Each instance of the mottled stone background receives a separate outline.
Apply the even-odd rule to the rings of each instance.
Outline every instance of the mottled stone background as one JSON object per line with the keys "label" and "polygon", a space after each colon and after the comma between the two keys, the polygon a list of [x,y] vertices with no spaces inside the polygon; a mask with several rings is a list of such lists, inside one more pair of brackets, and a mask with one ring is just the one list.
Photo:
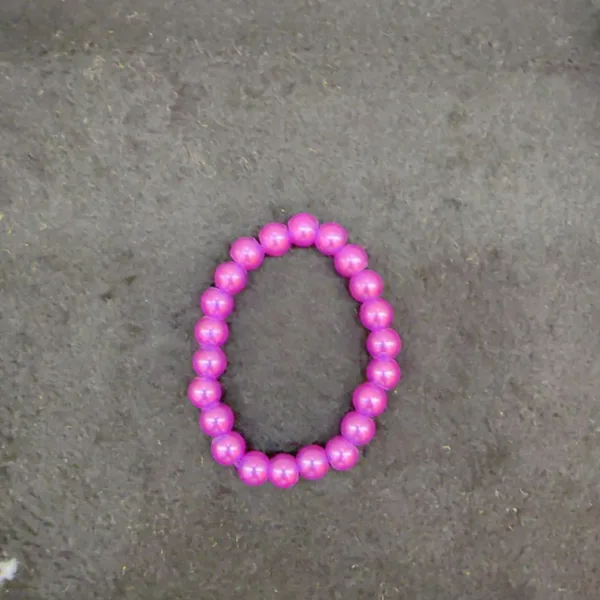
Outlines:
{"label": "mottled stone background", "polygon": [[[21,570],[3,592],[7,600],[597,600],[600,583],[600,268],[600,7],[591,0],[220,0],[2,0],[0,8],[0,555],[19,558]],[[199,294],[235,236],[254,234],[262,223],[305,209],[345,224],[386,279],[406,348],[401,360],[405,378],[380,421],[378,436],[354,471],[288,491],[243,488],[233,473],[213,464],[186,395]],[[365,361],[353,305],[327,260],[299,250],[254,275],[232,323],[227,398],[239,414],[239,426],[255,446],[274,452],[333,434]]]}

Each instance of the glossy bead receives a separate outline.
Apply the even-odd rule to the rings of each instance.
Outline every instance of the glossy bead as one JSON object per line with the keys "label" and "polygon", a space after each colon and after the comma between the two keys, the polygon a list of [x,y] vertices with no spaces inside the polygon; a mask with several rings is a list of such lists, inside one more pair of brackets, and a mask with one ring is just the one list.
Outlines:
{"label": "glossy bead", "polygon": [[383,413],[387,407],[387,395],[385,390],[370,382],[365,382],[356,387],[353,393],[352,402],[355,409],[362,414],[368,417],[375,417]]}
{"label": "glossy bead", "polygon": [[194,370],[199,377],[203,377],[213,379],[220,377],[225,371],[227,367],[227,359],[225,354],[219,347],[205,347],[197,350],[193,355],[192,362]]}
{"label": "glossy bead", "polygon": [[345,471],[354,467],[359,459],[359,452],[358,448],[342,436],[336,436],[327,442],[325,449],[330,466],[334,469],[340,471]]}
{"label": "glossy bead", "polygon": [[351,278],[353,275],[362,271],[368,266],[368,256],[366,251],[360,246],[353,244],[348,244],[336,253],[334,259],[334,267],[338,274],[346,278]]}
{"label": "glossy bead", "polygon": [[264,250],[257,240],[252,237],[242,237],[233,242],[230,249],[230,256],[232,260],[247,271],[252,271],[258,269],[261,265],[264,259]]}
{"label": "glossy bead", "polygon": [[288,228],[290,236],[290,240],[295,246],[302,247],[309,247],[314,244],[319,227],[318,219],[309,213],[300,213],[290,218],[288,222]]}
{"label": "glossy bead", "polygon": [[217,437],[231,431],[234,423],[234,415],[232,409],[226,404],[220,403],[201,412],[199,418],[199,424],[203,433],[211,437]]}
{"label": "glossy bead", "polygon": [[382,278],[377,272],[367,269],[356,273],[350,278],[349,289],[351,296],[357,301],[362,303],[368,300],[380,297],[384,289],[384,283]]}
{"label": "glossy bead", "polygon": [[361,305],[360,310],[360,320],[364,327],[369,330],[376,330],[386,328],[392,323],[394,315],[393,309],[390,303],[381,298],[368,300]]}
{"label": "glossy bead", "polygon": [[291,245],[290,235],[286,226],[281,223],[269,223],[262,228],[258,235],[260,243],[263,248],[266,255],[276,257],[282,256],[290,249]]}
{"label": "glossy bead", "polygon": [[199,409],[203,410],[211,406],[216,404],[220,401],[222,394],[222,389],[219,382],[212,379],[199,378],[195,377],[190,383],[187,390],[188,398],[192,405]]}
{"label": "glossy bead", "polygon": [[241,459],[245,452],[246,447],[246,443],[243,437],[237,432],[232,431],[214,438],[211,443],[211,453],[215,461],[219,464],[225,466],[229,466],[235,464]]}
{"label": "glossy bead", "polygon": [[299,477],[299,472],[297,463],[295,458],[289,454],[282,453],[273,457],[270,462],[269,472],[268,476],[271,483],[277,487],[283,489],[292,487],[298,483]]}
{"label": "glossy bead", "polygon": [[234,308],[234,300],[232,296],[224,291],[214,287],[210,287],[201,295],[200,304],[202,310],[205,315],[218,319],[225,319],[230,315]]}
{"label": "glossy bead", "polygon": [[321,225],[316,235],[315,244],[316,248],[323,254],[327,256],[333,256],[344,247],[348,239],[348,235],[345,229],[340,225],[336,223],[326,223]]}
{"label": "glossy bead", "polygon": [[398,364],[395,360],[386,358],[378,359],[372,359],[368,366],[366,374],[368,380],[385,390],[390,390],[397,386],[401,378],[401,370]]}
{"label": "glossy bead", "polygon": [[250,451],[244,455],[238,464],[238,474],[242,482],[249,486],[259,486],[263,484],[267,481],[269,472],[270,462],[269,458],[263,453],[258,451]]}
{"label": "glossy bead", "polygon": [[234,295],[242,291],[246,286],[248,278],[247,271],[240,265],[233,261],[227,261],[217,266],[214,276],[214,279],[216,287],[231,295]]}
{"label": "glossy bead", "polygon": [[372,357],[379,358],[385,357],[394,358],[399,354],[402,348],[402,342],[398,333],[394,330],[390,328],[386,328],[373,331],[368,335],[366,343],[367,349],[369,353]]}
{"label": "glossy bead", "polygon": [[374,437],[376,430],[374,421],[370,418],[356,411],[352,411],[345,415],[341,423],[341,435],[355,446],[362,446],[368,444]]}
{"label": "glossy bead", "polygon": [[225,321],[205,316],[198,320],[195,326],[194,331],[195,338],[198,344],[203,345],[208,345],[221,346],[227,341],[229,334],[229,327]]}
{"label": "glossy bead", "polygon": [[299,473],[304,479],[311,480],[318,480],[323,478],[327,473],[329,469],[329,465],[325,449],[317,445],[309,445],[299,450],[296,457]]}

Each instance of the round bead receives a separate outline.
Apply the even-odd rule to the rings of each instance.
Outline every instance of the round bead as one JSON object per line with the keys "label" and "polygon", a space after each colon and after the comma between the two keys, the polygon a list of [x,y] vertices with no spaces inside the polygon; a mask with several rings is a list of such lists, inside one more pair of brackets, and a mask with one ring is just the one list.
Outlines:
{"label": "round bead", "polygon": [[336,253],[334,259],[334,267],[338,274],[346,278],[350,278],[355,274],[364,270],[368,265],[368,256],[366,251],[360,246],[353,244],[348,244]]}
{"label": "round bead", "polygon": [[362,446],[368,444],[374,437],[376,429],[374,421],[370,418],[356,411],[352,411],[344,416],[341,423],[341,433],[343,437],[356,446]]}
{"label": "round bead", "polygon": [[238,465],[238,473],[242,482],[249,486],[259,486],[265,483],[268,478],[270,463],[269,459],[264,453],[257,451],[250,451],[243,456]]}
{"label": "round bead", "polygon": [[367,368],[367,379],[384,390],[390,390],[397,386],[401,378],[401,370],[398,364],[395,360],[387,358],[376,358],[371,361]]}
{"label": "round bead", "polygon": [[207,435],[211,437],[217,437],[230,432],[232,430],[234,422],[234,415],[232,409],[226,404],[220,403],[201,412],[199,418],[199,424],[202,431]]}
{"label": "round bead", "polygon": [[325,476],[329,469],[329,465],[325,449],[317,445],[309,445],[299,450],[296,457],[299,473],[304,479],[311,480],[320,480]]}
{"label": "round bead", "polygon": [[379,358],[385,357],[394,358],[399,354],[402,348],[402,342],[398,333],[394,330],[390,328],[386,328],[373,331],[368,335],[366,344],[368,352],[372,357]]}
{"label": "round bead", "polygon": [[384,284],[382,277],[376,272],[372,270],[367,269],[356,273],[351,278],[349,284],[349,290],[352,297],[358,302],[363,302],[380,297],[383,292]]}
{"label": "round bead", "polygon": [[316,248],[323,254],[327,256],[335,255],[340,250],[344,247],[348,239],[348,235],[345,229],[340,225],[336,223],[326,223],[321,225],[316,235],[315,244]]}
{"label": "round bead", "polygon": [[295,458],[289,454],[282,453],[273,457],[270,462],[269,472],[268,476],[271,483],[277,487],[283,489],[292,487],[298,483],[299,477],[299,472],[297,463]]}
{"label": "round bead", "polygon": [[200,304],[201,308],[205,315],[218,319],[223,319],[227,318],[234,308],[234,300],[232,296],[224,291],[214,287],[210,287],[201,295]]}
{"label": "round bead", "polygon": [[193,368],[198,376],[213,379],[220,377],[225,371],[227,367],[227,359],[225,354],[219,347],[208,347],[198,349],[194,354],[192,360]]}
{"label": "round bead", "polygon": [[288,228],[290,236],[290,240],[295,246],[302,247],[310,247],[315,241],[319,227],[318,219],[309,213],[299,213],[288,220]]}
{"label": "round bead", "polygon": [[284,255],[290,249],[291,245],[290,235],[286,226],[281,223],[269,223],[262,228],[259,233],[259,241],[265,252],[268,256],[278,257]]}
{"label": "round bead", "polygon": [[230,256],[232,260],[247,271],[257,270],[260,267],[264,259],[264,251],[262,247],[256,239],[252,237],[242,237],[233,242],[230,249]]}
{"label": "round bead", "polygon": [[211,445],[211,453],[215,461],[219,464],[225,466],[229,466],[238,462],[244,454],[246,446],[245,440],[239,433],[231,431],[231,432],[221,435],[213,439]]}
{"label": "round bead", "polygon": [[216,287],[231,295],[234,295],[242,291],[246,286],[248,278],[247,271],[241,266],[235,262],[231,261],[227,261],[217,266],[214,276],[214,279]]}
{"label": "round bead", "polygon": [[366,382],[356,387],[353,393],[352,402],[355,409],[362,414],[368,417],[375,417],[383,413],[387,407],[387,394],[383,389],[370,382]]}
{"label": "round bead", "polygon": [[187,390],[188,398],[192,405],[199,409],[203,410],[211,406],[216,404],[220,401],[222,394],[222,389],[219,382],[212,379],[199,378],[195,377],[190,383]]}
{"label": "round bead", "polygon": [[229,327],[225,321],[205,316],[198,320],[195,326],[194,331],[196,341],[201,345],[208,345],[221,346],[227,341],[229,334]]}
{"label": "round bead", "polygon": [[390,303],[381,298],[368,300],[361,305],[360,310],[360,318],[361,322],[365,328],[372,331],[389,327],[393,320],[394,312]]}
{"label": "round bead", "polygon": [[340,471],[345,471],[354,467],[359,459],[359,453],[358,448],[342,436],[336,436],[330,440],[326,445],[325,451],[330,465],[333,469]]}

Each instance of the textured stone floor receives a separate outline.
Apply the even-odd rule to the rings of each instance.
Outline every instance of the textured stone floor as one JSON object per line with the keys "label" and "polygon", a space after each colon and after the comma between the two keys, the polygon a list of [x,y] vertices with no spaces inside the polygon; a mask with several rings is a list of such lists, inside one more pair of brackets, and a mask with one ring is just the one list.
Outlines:
{"label": "textured stone floor", "polygon": [[[15,556],[22,565],[3,591],[8,600],[303,600],[590,600],[598,598],[600,545],[600,270],[600,7],[590,0],[377,0],[373,1],[2,0],[0,12],[0,560]],[[288,491],[243,488],[233,473],[213,465],[186,394],[199,294],[235,236],[254,234],[262,223],[308,209],[324,220],[340,220],[370,253],[372,265],[383,274],[406,347],[401,360],[404,378],[379,424],[378,435],[354,471]],[[256,448],[285,451],[334,433],[366,360],[353,306],[327,260],[299,250],[256,273],[232,322],[231,366],[224,381],[240,427]]]}

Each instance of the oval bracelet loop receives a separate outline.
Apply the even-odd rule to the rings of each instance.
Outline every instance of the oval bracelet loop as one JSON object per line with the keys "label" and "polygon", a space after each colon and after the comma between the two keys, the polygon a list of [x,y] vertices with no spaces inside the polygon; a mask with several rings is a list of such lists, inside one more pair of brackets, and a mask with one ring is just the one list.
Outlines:
{"label": "oval bracelet loop", "polygon": [[[203,292],[199,301],[203,315],[195,325],[194,333],[198,347],[193,356],[192,363],[196,376],[188,386],[188,399],[200,411],[199,426],[204,433],[212,438],[211,453],[216,462],[224,466],[233,466],[244,483],[250,486],[261,485],[269,481],[278,488],[292,488],[300,479],[321,480],[330,469],[345,471],[354,467],[359,459],[359,448],[372,441],[376,431],[375,418],[383,413],[387,406],[387,392],[393,389],[401,380],[401,370],[396,359],[402,348],[401,337],[392,327],[394,312],[389,302],[383,298],[384,282],[378,273],[369,269],[367,252],[360,246],[349,243],[347,231],[338,223],[319,223],[316,217],[306,213],[300,213],[290,218],[287,224],[269,223],[260,230],[258,237],[241,237],[230,246],[230,260],[219,265],[214,272],[214,285]],[[348,280],[349,293],[360,305],[359,313],[360,323],[369,331],[366,346],[370,359],[366,372],[366,379],[352,393],[352,410],[341,419],[340,433],[327,442],[324,447],[314,444],[303,447],[295,455],[280,453],[270,458],[263,452],[248,449],[244,438],[234,430],[234,412],[221,400],[222,390],[219,379],[227,369],[227,358],[222,348],[230,335],[227,320],[235,308],[234,296],[246,288],[249,273],[259,268],[266,257],[280,257],[294,246],[304,248],[314,247],[323,255],[332,257],[336,272]]]}

